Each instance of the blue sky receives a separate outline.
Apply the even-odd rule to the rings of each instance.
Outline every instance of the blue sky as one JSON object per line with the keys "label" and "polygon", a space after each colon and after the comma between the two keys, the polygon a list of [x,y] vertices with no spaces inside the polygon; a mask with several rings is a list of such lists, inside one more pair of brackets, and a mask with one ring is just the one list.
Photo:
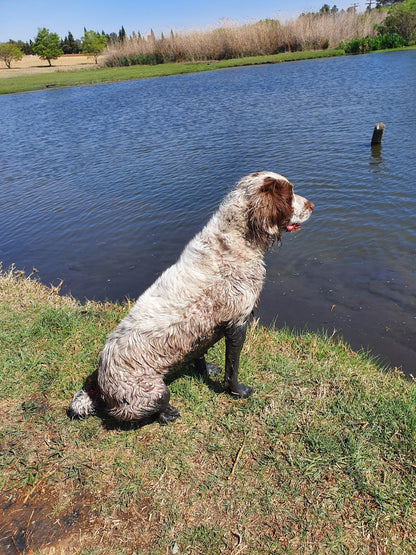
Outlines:
{"label": "blue sky", "polygon": [[[117,32],[123,25],[128,35],[133,31],[147,32],[152,28],[156,33],[167,32],[172,28],[178,31],[193,29],[204,29],[218,24],[222,18],[231,19],[239,23],[243,23],[269,17],[277,17],[283,20],[297,15],[303,11],[318,11],[326,0],[213,0],[207,1],[187,0],[32,0],[0,0],[0,43],[10,39],[26,41],[35,37],[39,27],[47,27],[63,38],[70,30],[76,39],[82,36],[84,27],[98,31],[104,30],[106,33]],[[338,8],[347,8],[353,4],[354,0],[326,1],[330,5],[336,4]],[[359,7],[365,7],[363,0]]]}

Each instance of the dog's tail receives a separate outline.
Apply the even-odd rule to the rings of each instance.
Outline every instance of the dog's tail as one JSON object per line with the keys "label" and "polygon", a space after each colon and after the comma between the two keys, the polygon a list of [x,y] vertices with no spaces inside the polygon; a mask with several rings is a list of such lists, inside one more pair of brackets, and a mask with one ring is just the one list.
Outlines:
{"label": "dog's tail", "polygon": [[88,380],[85,386],[76,393],[75,394],[67,410],[68,417],[72,419],[82,419],[94,414],[95,414],[100,401],[95,377]]}

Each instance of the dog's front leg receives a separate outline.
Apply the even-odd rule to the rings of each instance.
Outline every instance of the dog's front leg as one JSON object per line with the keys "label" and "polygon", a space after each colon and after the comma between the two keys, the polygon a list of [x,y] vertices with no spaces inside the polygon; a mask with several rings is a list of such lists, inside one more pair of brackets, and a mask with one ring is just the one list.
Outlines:
{"label": "dog's front leg", "polygon": [[238,383],[238,374],[240,355],[246,336],[246,324],[244,324],[239,326],[233,325],[225,330],[226,353],[224,386],[231,395],[244,398],[250,396],[253,392],[252,388]]}

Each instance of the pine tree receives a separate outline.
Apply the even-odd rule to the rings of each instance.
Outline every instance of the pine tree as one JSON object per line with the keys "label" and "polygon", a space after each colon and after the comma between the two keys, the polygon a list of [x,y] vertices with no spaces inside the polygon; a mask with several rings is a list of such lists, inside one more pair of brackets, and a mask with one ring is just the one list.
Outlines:
{"label": "pine tree", "polygon": [[126,32],[123,25],[119,31],[119,33],[118,37],[120,42],[124,42],[124,41],[126,38]]}

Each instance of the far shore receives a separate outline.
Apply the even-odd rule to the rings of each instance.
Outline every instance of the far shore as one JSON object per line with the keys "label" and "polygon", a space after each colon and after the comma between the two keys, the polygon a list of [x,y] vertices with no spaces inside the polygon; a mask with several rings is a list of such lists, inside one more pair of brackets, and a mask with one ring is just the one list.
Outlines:
{"label": "far shore", "polygon": [[[93,85],[107,83],[184,74],[242,66],[256,65],[323,58],[346,55],[344,51],[339,49],[293,52],[282,53],[265,56],[256,56],[217,61],[174,63],[168,63],[156,65],[137,65],[125,67],[106,67],[94,63],[93,58],[82,55],[64,55],[53,61],[51,68],[46,60],[42,60],[36,56],[24,56],[21,61],[13,63],[11,69],[0,66],[0,94],[7,94],[32,91],[48,88],[57,88]],[[415,49],[416,45],[411,47],[394,49],[388,52]]]}
{"label": "far shore", "polygon": [[34,55],[24,55],[21,61],[12,62],[10,70],[4,63],[0,65],[0,78],[18,77],[39,74],[47,74],[59,71],[70,71],[95,68],[96,66],[93,57],[88,57],[82,54],[70,54],[61,56],[57,59],[51,61],[52,66],[49,66],[48,60],[43,60]]}

